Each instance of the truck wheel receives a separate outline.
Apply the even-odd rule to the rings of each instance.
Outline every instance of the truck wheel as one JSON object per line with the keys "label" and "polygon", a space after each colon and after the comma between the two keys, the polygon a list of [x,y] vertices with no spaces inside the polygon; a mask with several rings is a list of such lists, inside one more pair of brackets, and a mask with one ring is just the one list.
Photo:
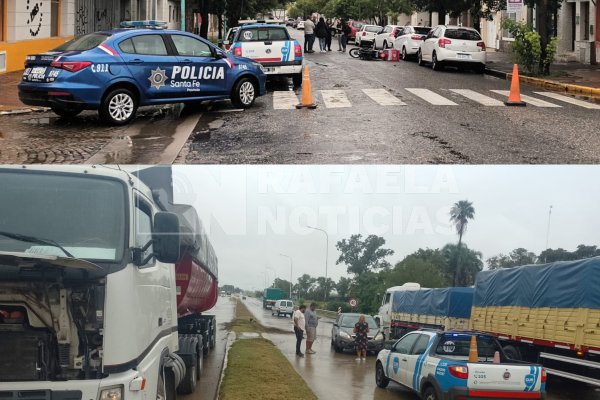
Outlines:
{"label": "truck wheel", "polygon": [[157,388],[157,394],[156,396],[157,400],[176,400],[177,391],[176,391],[174,379],[175,380],[173,372],[170,368],[161,367],[159,374]]}
{"label": "truck wheel", "polygon": [[196,371],[196,379],[199,380],[203,372],[203,362],[204,356],[203,352],[198,350],[197,356]]}
{"label": "truck wheel", "polygon": [[438,400],[437,392],[436,391],[434,387],[430,386],[428,386],[425,390],[423,394],[423,400]]}
{"label": "truck wheel", "polygon": [[102,120],[112,125],[124,125],[130,122],[135,116],[138,105],[138,101],[135,95],[129,90],[125,88],[117,88],[106,95],[103,100],[99,110],[99,115]]}
{"label": "truck wheel", "polygon": [[244,109],[248,108],[252,106],[255,100],[256,96],[257,88],[252,81],[248,78],[243,77],[236,83],[231,95],[231,99],[232,103],[235,107]]}
{"label": "truck wheel", "polygon": [[182,381],[177,388],[177,392],[181,394],[190,394],[194,392],[197,384],[197,377],[198,379],[197,370],[197,365],[193,365],[187,368],[186,367],[186,372],[185,376]]}
{"label": "truck wheel", "polygon": [[520,361],[522,360],[522,356],[521,353],[517,347],[510,345],[503,347],[503,350],[506,356],[510,359]]}
{"label": "truck wheel", "polygon": [[215,348],[216,344],[216,333],[213,328],[213,331],[211,333],[210,344],[210,348],[213,349]]}
{"label": "truck wheel", "polygon": [[385,373],[381,362],[377,362],[376,369],[376,383],[378,387],[382,388],[386,388],[388,385],[390,380],[385,375]]}

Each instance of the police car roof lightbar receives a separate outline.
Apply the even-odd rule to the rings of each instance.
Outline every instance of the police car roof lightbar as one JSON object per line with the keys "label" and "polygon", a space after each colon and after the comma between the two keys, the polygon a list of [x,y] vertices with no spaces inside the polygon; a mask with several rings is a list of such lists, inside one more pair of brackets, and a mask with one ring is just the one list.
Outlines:
{"label": "police car roof lightbar", "polygon": [[124,21],[120,23],[120,26],[126,28],[154,28],[161,29],[167,27],[168,23],[166,21],[152,20],[140,20],[138,21]]}

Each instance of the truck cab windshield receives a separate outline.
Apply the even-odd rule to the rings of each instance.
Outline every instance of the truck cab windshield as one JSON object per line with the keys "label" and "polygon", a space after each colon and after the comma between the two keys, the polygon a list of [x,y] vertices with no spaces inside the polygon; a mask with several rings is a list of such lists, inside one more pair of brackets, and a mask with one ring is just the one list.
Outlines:
{"label": "truck cab windshield", "polygon": [[[125,192],[122,184],[114,180],[67,175],[39,173],[28,171],[1,171],[0,176],[0,231],[12,234],[0,236],[0,251],[24,253],[65,257],[70,254],[74,257],[102,262],[117,262],[122,259],[125,245]],[[45,239],[38,241],[21,239],[25,236]],[[67,253],[62,250],[56,244],[60,245]]]}

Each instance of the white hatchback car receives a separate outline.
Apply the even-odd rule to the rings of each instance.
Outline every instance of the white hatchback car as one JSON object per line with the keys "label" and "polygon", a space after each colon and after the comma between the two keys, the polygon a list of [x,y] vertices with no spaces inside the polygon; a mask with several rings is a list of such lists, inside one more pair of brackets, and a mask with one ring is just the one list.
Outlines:
{"label": "white hatchback car", "polygon": [[403,60],[407,60],[410,56],[414,56],[418,53],[419,47],[431,29],[430,27],[416,26],[405,26],[399,28],[397,35],[393,43],[393,48],[399,50]]}
{"label": "white hatchback car", "polygon": [[460,68],[464,66],[474,69],[477,73],[484,73],[486,62],[486,49],[485,44],[480,35],[475,29],[465,27],[440,25],[432,29],[420,46],[418,53],[418,59],[419,65],[425,65],[425,63],[431,63],[433,70],[441,70],[447,65]]}
{"label": "white hatchback car", "polygon": [[369,44],[373,44],[376,36],[384,29],[380,26],[376,25],[363,25],[357,33],[356,31],[355,44],[359,46]]}
{"label": "white hatchback car", "polygon": [[375,36],[375,49],[384,49],[391,48],[397,33],[402,27],[395,25],[386,25],[381,33]]}
{"label": "white hatchback car", "polygon": [[277,300],[275,304],[272,307],[271,312],[272,310],[272,315],[278,315],[276,316],[285,315],[289,315],[290,317],[293,315],[294,309],[293,302],[290,300]]}

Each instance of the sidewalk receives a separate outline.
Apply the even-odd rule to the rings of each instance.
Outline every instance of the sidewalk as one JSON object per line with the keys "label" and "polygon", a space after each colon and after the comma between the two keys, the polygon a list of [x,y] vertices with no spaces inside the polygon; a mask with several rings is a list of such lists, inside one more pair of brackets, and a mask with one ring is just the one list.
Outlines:
{"label": "sidewalk", "polygon": [[45,108],[27,106],[20,102],[18,95],[18,85],[22,76],[23,71],[17,71],[4,74],[0,74],[0,93],[3,93],[0,97],[0,115],[16,113],[30,112],[35,111],[42,110]]}
{"label": "sidewalk", "polygon": [[[600,99],[600,65],[589,65],[576,62],[569,62],[567,63],[553,63],[550,67],[550,75],[545,77],[531,77],[525,76],[525,70],[521,65],[519,68],[520,82],[542,87],[554,90],[586,95]],[[514,63],[511,52],[498,52],[491,50],[487,50],[487,60],[486,73],[492,75],[507,79],[511,78]]]}

